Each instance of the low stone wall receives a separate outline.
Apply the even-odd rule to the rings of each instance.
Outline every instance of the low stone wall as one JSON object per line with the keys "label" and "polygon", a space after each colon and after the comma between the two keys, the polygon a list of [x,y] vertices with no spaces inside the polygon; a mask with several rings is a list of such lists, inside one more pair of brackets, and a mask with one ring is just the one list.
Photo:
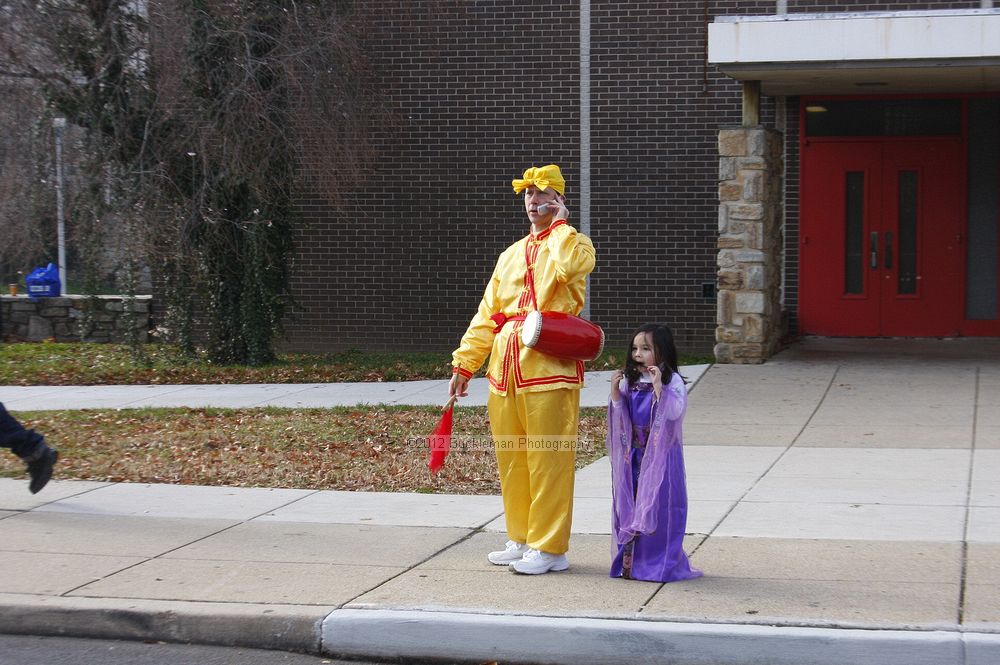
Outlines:
{"label": "low stone wall", "polygon": [[150,324],[150,306],[151,296],[138,296],[133,299],[130,311],[126,311],[126,299],[121,296],[86,296],[72,295],[31,299],[25,295],[0,295],[0,333],[1,337],[37,341],[52,339],[62,342],[80,341],[121,343],[128,341],[128,327],[132,326],[139,341],[147,342]]}

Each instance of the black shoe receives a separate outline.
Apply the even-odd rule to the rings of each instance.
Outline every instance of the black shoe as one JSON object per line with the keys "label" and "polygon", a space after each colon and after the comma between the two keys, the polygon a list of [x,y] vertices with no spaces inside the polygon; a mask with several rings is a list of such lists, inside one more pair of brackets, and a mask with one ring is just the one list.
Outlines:
{"label": "black shoe", "polygon": [[55,464],[58,458],[58,451],[47,446],[46,448],[37,459],[28,463],[28,472],[31,478],[29,488],[32,494],[37,493],[44,488],[51,478]]}

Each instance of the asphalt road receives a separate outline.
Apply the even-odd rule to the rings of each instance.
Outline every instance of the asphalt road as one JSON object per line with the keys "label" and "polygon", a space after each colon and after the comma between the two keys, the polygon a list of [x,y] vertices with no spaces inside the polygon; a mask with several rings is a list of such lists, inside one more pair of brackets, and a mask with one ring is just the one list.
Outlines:
{"label": "asphalt road", "polygon": [[380,663],[355,661],[351,663],[321,657],[267,650],[195,645],[98,640],[74,638],[7,635],[0,634],[0,665],[384,665]]}

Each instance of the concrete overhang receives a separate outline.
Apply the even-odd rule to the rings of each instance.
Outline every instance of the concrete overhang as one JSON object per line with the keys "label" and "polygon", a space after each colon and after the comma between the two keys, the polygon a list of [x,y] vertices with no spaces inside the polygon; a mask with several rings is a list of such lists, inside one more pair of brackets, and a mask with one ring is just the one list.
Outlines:
{"label": "concrete overhang", "polygon": [[761,82],[761,92],[769,95],[931,93],[971,93],[1000,91],[1000,9],[804,14],[717,17],[709,26],[708,63],[716,65],[724,74],[739,80]]}

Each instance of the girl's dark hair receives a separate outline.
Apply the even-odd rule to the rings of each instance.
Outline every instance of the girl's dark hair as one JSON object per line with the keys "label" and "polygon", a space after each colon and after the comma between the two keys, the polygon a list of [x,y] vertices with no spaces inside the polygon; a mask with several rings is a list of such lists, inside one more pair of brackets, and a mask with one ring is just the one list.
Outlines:
{"label": "girl's dark hair", "polygon": [[674,372],[679,375],[678,366],[678,354],[671,329],[664,325],[650,323],[639,326],[629,337],[626,349],[626,358],[624,372],[627,381],[631,384],[639,380],[640,369],[632,356],[632,347],[635,337],[640,334],[650,334],[656,359],[663,373],[662,381],[665,386],[671,379]]}

